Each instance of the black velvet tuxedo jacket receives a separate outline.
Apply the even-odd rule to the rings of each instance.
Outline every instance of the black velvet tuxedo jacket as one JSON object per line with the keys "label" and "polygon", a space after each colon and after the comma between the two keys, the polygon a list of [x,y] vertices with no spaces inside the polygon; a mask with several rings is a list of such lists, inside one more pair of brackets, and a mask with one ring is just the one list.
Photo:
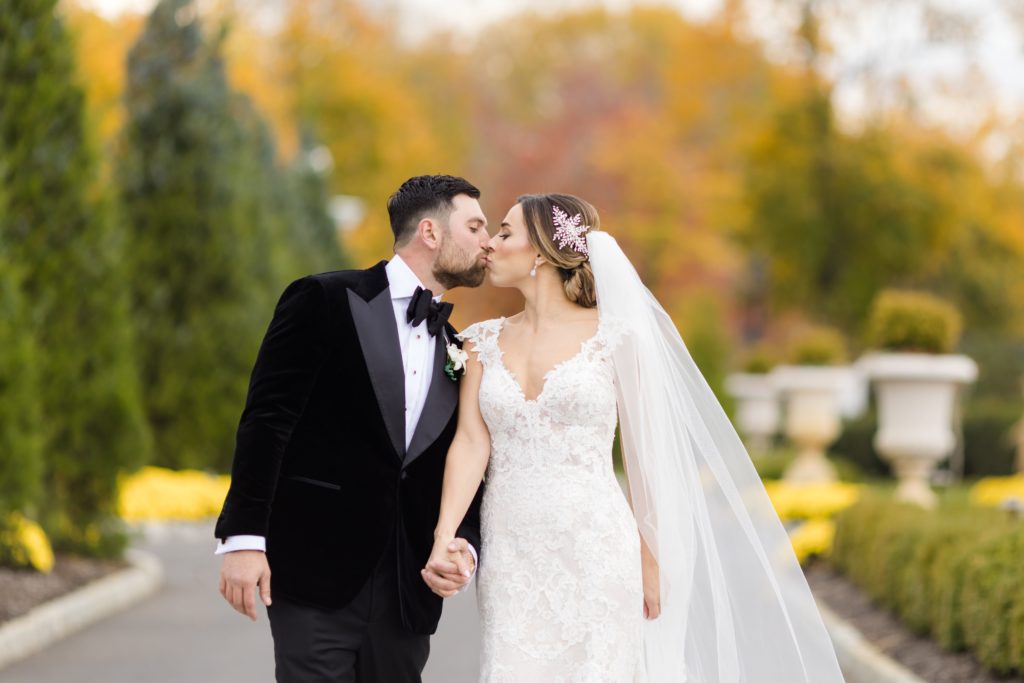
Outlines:
{"label": "black velvet tuxedo jacket", "polygon": [[[456,429],[458,384],[445,374],[446,339],[437,336],[432,379],[418,425],[406,451],[404,374],[396,322],[385,269],[386,260],[369,269],[331,272],[304,277],[289,285],[279,300],[256,361],[237,434],[230,489],[216,525],[215,536],[265,535],[274,593],[303,603],[328,608],[344,607],[363,587],[389,543],[394,544],[403,621],[414,634],[434,633],[443,603],[424,583],[420,574],[432,548],[446,455]],[[480,490],[458,532],[479,550]],[[453,326],[445,325],[447,340],[455,342]]]}

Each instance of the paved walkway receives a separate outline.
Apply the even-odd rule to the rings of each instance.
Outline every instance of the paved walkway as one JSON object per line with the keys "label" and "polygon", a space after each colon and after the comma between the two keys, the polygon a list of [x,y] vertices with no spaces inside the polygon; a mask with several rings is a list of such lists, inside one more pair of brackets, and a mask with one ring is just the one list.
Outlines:
{"label": "paved walkway", "polygon": [[[231,609],[217,591],[220,558],[213,555],[212,524],[184,527],[162,534],[152,534],[138,546],[158,557],[165,567],[166,583],[161,592],[133,608],[98,623],[39,654],[0,670],[0,683],[221,683],[260,683],[273,681],[273,650],[265,609],[261,605],[258,621],[252,622]],[[438,634],[433,637],[431,657],[424,675],[424,683],[472,683],[476,676],[479,641],[474,593],[472,589],[448,601]]]}

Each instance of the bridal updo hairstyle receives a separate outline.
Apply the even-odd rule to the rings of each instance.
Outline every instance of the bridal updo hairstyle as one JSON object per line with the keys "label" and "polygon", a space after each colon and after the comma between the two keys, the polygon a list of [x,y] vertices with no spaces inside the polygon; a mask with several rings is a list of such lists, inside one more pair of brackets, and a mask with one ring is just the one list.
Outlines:
{"label": "bridal updo hairstyle", "polygon": [[570,243],[560,248],[554,237],[553,207],[558,206],[570,216],[582,214],[582,224],[591,227],[588,232],[600,229],[600,221],[596,208],[588,202],[572,195],[558,194],[526,194],[516,199],[522,208],[529,240],[548,262],[553,264],[561,278],[566,295],[569,300],[586,308],[596,308],[596,288],[592,269],[587,255],[576,251]]}

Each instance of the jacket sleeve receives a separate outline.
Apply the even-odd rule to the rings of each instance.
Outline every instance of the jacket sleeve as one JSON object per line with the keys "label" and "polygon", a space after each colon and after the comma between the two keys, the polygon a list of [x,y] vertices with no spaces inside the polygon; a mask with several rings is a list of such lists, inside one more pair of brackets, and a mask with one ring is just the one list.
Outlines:
{"label": "jacket sleeve", "polygon": [[315,278],[307,276],[291,283],[281,296],[258,353],[251,376],[245,405],[237,431],[229,491],[215,529],[215,536],[222,539],[234,535],[267,536],[270,512],[282,459],[293,430],[301,417],[327,353],[327,300],[322,286]]}

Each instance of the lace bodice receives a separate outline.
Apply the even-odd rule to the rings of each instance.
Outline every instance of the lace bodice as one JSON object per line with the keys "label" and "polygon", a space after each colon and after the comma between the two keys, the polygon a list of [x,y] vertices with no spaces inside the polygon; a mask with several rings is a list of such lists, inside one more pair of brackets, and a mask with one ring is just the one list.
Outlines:
{"label": "lace bodice", "polygon": [[481,413],[491,433],[492,449],[488,475],[493,476],[510,470],[550,472],[550,467],[579,466],[604,474],[610,472],[610,454],[617,420],[613,376],[610,354],[626,330],[617,320],[602,318],[594,335],[584,341],[576,354],[556,365],[545,374],[541,393],[534,399],[527,399],[517,378],[504,364],[498,339],[506,317],[476,322],[457,337],[473,343],[472,350],[485,368],[479,393]]}
{"label": "lace bodice", "polygon": [[547,371],[540,395],[527,400],[518,380],[504,363],[498,341],[505,317],[476,323],[459,335],[484,366],[479,393],[480,410],[492,438],[481,517],[482,544],[477,586],[483,631],[480,680],[489,683],[540,681],[551,683],[631,682],[639,679],[642,588],[637,527],[612,468],[612,448],[617,419],[616,396],[611,353],[628,330],[614,319],[601,318],[596,333],[582,343],[578,352]]}

